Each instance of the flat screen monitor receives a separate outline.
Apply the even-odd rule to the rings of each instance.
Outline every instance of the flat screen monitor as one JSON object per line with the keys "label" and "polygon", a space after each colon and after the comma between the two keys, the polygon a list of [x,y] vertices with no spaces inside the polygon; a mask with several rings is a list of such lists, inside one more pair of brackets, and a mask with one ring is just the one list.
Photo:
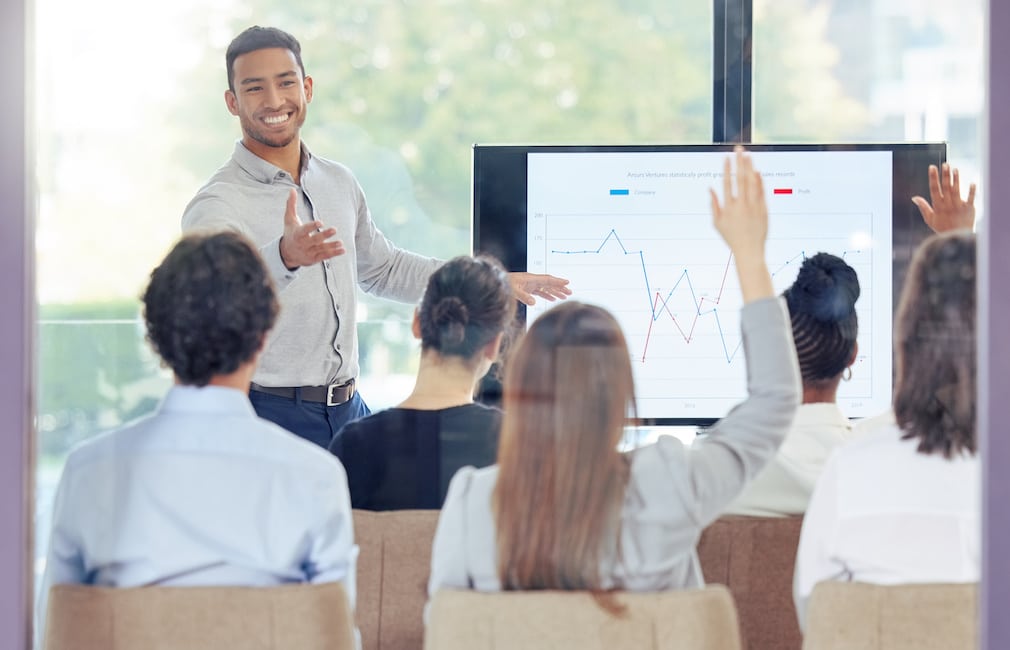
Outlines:
{"label": "flat screen monitor", "polygon": [[[473,152],[473,250],[497,256],[509,270],[552,274],[570,279],[574,299],[604,306],[616,316],[625,332],[634,371],[638,417],[641,423],[662,425],[711,424],[746,396],[745,367],[739,322],[742,301],[731,254],[712,226],[709,187],[721,195],[723,165],[732,145],[589,146],[525,145],[475,145]],[[770,218],[766,257],[777,293],[790,286],[803,259],[823,250],[841,257],[857,271],[860,283],[858,352],[851,379],[840,386],[838,400],[841,411],[854,418],[878,415],[890,407],[892,390],[892,315],[911,254],[929,233],[910,197],[928,195],[927,166],[946,161],[945,143],[902,143],[898,144],[768,144],[748,146],[764,181]],[[525,312],[527,324],[552,305],[542,300]]]}

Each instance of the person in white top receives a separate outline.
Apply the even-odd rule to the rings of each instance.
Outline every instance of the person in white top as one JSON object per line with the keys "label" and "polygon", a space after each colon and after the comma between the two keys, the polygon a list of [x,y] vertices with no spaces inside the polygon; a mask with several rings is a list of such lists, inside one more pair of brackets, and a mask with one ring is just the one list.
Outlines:
{"label": "person in white top", "polygon": [[834,448],[853,439],[852,427],[849,420],[837,406],[837,393],[841,381],[851,376],[858,349],[857,340],[858,325],[855,304],[861,292],[856,271],[837,256],[820,252],[804,260],[794,283],[783,294],[788,305],[793,335],[797,350],[803,385],[803,402],[783,443],[775,457],[727,510],[727,514],[758,516],[783,516],[803,514],[824,464]]}
{"label": "person in white top", "polygon": [[980,568],[980,464],[977,455],[975,400],[976,245],[974,235],[966,229],[932,236],[922,245],[913,258],[898,309],[895,326],[896,381],[892,418],[877,418],[865,424],[866,435],[832,454],[813,494],[801,532],[794,577],[794,597],[801,627],[805,624],[806,603],[816,583],[826,580],[847,580],[885,584],[978,581]]}
{"label": "person in white top", "polygon": [[695,548],[701,533],[774,454],[800,401],[800,382],[795,350],[784,306],[775,296],[764,255],[767,215],[761,178],[742,149],[737,149],[737,191],[733,192],[730,160],[726,162],[722,204],[712,192],[713,222],[733,252],[743,294],[742,327],[748,372],[748,398],[716,425],[703,443],[689,448],[670,436],[625,455],[617,451],[627,415],[635,408],[630,353],[615,317],[602,308],[572,302],[546,312],[529,329],[506,368],[503,423],[497,465],[483,469],[463,468],[452,479],[434,538],[429,595],[446,588],[482,590],[569,589],[592,591],[607,610],[620,609],[605,591],[612,589],[643,591],[697,586],[703,583]]}

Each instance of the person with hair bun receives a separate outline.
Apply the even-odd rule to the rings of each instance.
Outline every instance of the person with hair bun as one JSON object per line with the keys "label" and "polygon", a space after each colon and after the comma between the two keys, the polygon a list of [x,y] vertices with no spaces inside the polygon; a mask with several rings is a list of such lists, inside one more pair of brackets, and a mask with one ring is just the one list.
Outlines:
{"label": "person with hair bun", "polygon": [[837,405],[837,393],[841,380],[849,378],[857,353],[858,318],[854,306],[861,292],[856,272],[840,258],[827,253],[819,253],[804,260],[794,284],[783,293],[789,310],[793,336],[800,366],[803,386],[803,400],[790,430],[776,456],[728,509],[728,513],[755,516],[786,516],[804,513],[815,485],[828,456],[837,446],[853,439],[853,427]]}
{"label": "person with hair bun", "polygon": [[515,300],[506,271],[494,258],[462,256],[452,259],[433,273],[413,320],[412,331],[421,341],[421,359],[415,387],[407,399],[396,407],[344,425],[329,447],[347,468],[352,507],[371,510],[438,509],[443,503],[450,479],[459,468],[468,465],[485,466],[494,462],[502,413],[499,409],[473,402],[475,387],[498,357],[508,327],[515,316]]}

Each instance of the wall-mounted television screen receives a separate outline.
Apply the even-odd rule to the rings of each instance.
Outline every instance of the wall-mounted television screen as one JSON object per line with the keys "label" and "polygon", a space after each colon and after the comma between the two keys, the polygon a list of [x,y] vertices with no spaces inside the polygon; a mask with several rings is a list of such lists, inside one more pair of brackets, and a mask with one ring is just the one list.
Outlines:
{"label": "wall-mounted television screen", "polygon": [[[723,163],[732,145],[587,146],[533,145],[475,145],[473,152],[473,250],[497,256],[510,270],[546,273],[570,279],[573,299],[605,306],[617,316],[627,337],[635,375],[638,418],[648,425],[711,424],[745,397],[745,370],[739,324],[741,298],[731,254],[712,226],[709,187],[721,195]],[[857,271],[860,283],[858,355],[850,381],[842,382],[838,397],[840,409],[851,417],[873,416],[889,409],[892,390],[892,317],[911,253],[929,233],[910,197],[928,195],[927,166],[946,161],[945,143],[883,144],[749,145],[755,166],[763,175],[770,217],[766,256],[777,292],[791,285],[804,258],[822,251],[840,256]],[[552,305],[542,300],[524,314],[528,323]]]}

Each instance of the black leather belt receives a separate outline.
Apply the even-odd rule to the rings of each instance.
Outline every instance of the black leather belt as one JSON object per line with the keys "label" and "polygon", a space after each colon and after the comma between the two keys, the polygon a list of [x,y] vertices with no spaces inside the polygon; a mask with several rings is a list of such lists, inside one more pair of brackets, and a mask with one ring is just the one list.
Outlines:
{"label": "black leather belt", "polygon": [[350,400],[355,394],[355,380],[352,379],[342,384],[334,384],[326,386],[286,387],[267,387],[252,383],[250,388],[254,391],[295,400],[299,398],[306,401],[323,403],[329,406],[335,406],[343,404]]}

